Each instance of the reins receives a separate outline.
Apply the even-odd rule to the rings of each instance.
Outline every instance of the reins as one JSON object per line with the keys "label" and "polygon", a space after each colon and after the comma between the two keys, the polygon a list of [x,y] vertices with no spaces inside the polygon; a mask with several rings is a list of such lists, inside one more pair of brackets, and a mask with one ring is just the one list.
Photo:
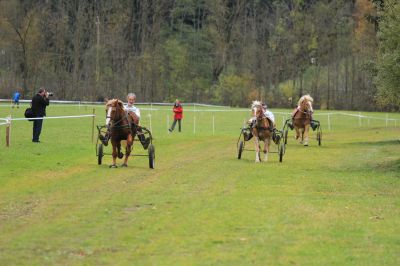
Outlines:
{"label": "reins", "polygon": [[[121,129],[129,128],[131,132],[131,134],[133,134],[132,129],[132,124],[129,120],[128,115],[128,113],[124,111],[124,114],[120,119],[116,121],[112,120],[113,122],[110,128]],[[122,125],[117,125],[120,123],[123,121],[124,121],[125,118],[128,124]],[[135,127],[135,131],[137,131],[137,125],[134,123],[133,123]],[[112,119],[112,117],[110,116],[106,116],[106,118],[108,118]],[[116,108],[118,107],[110,107],[113,108],[116,112]]]}

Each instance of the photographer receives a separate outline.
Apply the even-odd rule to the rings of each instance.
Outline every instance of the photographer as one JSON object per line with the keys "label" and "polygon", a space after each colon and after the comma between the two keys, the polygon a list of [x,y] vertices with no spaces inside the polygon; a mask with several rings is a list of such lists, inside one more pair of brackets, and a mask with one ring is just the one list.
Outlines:
{"label": "photographer", "polygon": [[[48,92],[42,87],[41,87],[37,93],[32,99],[31,106],[32,106],[32,110],[35,116],[33,117],[42,117],[46,116],[46,108],[49,104],[49,99],[48,97],[53,94]],[[43,119],[35,119],[33,122],[33,135],[32,142],[40,143],[39,138],[39,137],[41,133],[43,121]]]}

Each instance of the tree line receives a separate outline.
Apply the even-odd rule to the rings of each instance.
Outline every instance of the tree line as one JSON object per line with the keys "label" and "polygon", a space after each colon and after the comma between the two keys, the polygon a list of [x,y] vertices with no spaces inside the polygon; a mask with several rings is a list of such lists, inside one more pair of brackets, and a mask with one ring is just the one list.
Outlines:
{"label": "tree line", "polygon": [[272,107],[292,107],[301,95],[308,93],[312,95],[317,108],[363,110],[399,110],[399,88],[400,80],[398,44],[400,27],[399,18],[400,4],[393,0],[147,0],[0,0],[0,97],[7,98],[19,87],[25,98],[30,98],[41,85],[54,92],[56,98],[62,99],[99,101],[112,97],[124,98],[128,92],[136,92],[139,101],[156,102],[174,101],[175,97],[187,102],[199,102],[237,106],[248,106],[251,100],[258,99],[265,101]]}

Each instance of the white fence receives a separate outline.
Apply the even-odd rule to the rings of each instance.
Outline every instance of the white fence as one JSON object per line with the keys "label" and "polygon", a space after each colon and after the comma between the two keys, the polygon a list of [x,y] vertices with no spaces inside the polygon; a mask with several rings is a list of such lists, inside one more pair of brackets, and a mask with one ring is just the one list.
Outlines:
{"label": "white fence", "polygon": [[[12,121],[26,121],[31,120],[29,121],[35,120],[60,119],[81,118],[88,117],[92,117],[92,130],[91,134],[92,140],[93,143],[94,129],[94,124],[95,112],[93,108],[93,114],[80,115],[66,116],[60,116],[46,117],[26,118],[14,118],[10,117],[4,118],[0,118],[0,126],[2,125],[6,125],[6,146],[8,147],[10,146],[11,132],[11,127]],[[1,122],[4,121],[6,122]]]}
{"label": "white fence", "polygon": [[[342,116],[347,117],[353,117],[356,119],[358,126],[369,126],[372,120],[381,120],[386,127],[392,126],[397,127],[397,123],[400,122],[400,119],[390,118],[388,113],[383,117],[382,117],[344,112],[321,112],[317,111],[314,115],[314,118],[320,121],[329,132],[333,130],[332,120],[336,117]],[[203,112],[211,112],[213,116],[209,116],[212,132],[213,136],[216,132],[216,122],[218,119],[218,113],[223,112],[230,112],[245,113],[246,115],[250,112],[249,109],[231,108],[224,106],[215,106],[195,103],[187,104],[185,102],[185,106],[190,107],[185,109],[185,112],[192,113],[193,119],[190,123],[193,127],[193,133],[196,134],[196,114]],[[146,124],[149,128],[152,132],[152,116],[155,115],[153,111],[160,111],[158,110],[166,111],[165,107],[161,108],[154,108],[154,106],[171,106],[173,103],[138,103],[138,105],[150,105],[150,108],[141,107],[141,110],[145,110],[150,111],[146,117],[142,117],[146,120]],[[10,132],[12,121],[29,120],[26,118],[17,118],[8,117],[4,118],[0,118],[0,126],[5,125],[6,127],[7,142],[9,145]],[[93,107],[93,114],[61,116],[57,116],[31,119],[31,120],[38,119],[62,119],[79,118],[92,117],[93,128],[94,128],[95,110]],[[93,104],[100,105],[105,103],[70,101],[50,101],[53,103],[62,104],[83,105],[87,106]],[[282,126],[286,120],[291,117],[291,112],[284,112],[274,111],[273,113],[282,117]],[[171,114],[170,114],[166,116],[166,131],[169,135],[170,119]],[[8,100],[0,100],[0,102],[11,102]],[[94,129],[92,129],[92,139],[94,134],[93,133]],[[11,105],[0,105],[1,106],[12,106]],[[31,101],[25,100],[26,103]]]}

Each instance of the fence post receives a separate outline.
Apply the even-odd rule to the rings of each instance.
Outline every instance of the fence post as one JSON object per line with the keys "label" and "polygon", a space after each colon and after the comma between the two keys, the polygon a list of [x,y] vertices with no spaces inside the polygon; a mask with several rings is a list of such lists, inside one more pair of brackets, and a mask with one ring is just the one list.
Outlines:
{"label": "fence post", "polygon": [[93,114],[92,119],[92,135],[91,133],[92,139],[92,143],[94,143],[94,135],[95,119],[95,108],[93,108],[92,113]]}
{"label": "fence post", "polygon": [[150,132],[152,132],[152,116],[150,112],[149,115],[148,113],[149,118]]}
{"label": "fence post", "polygon": [[8,118],[7,116],[6,124],[7,122],[6,131],[6,146],[9,147],[10,145],[10,138],[11,122],[11,116],[9,116]]}

